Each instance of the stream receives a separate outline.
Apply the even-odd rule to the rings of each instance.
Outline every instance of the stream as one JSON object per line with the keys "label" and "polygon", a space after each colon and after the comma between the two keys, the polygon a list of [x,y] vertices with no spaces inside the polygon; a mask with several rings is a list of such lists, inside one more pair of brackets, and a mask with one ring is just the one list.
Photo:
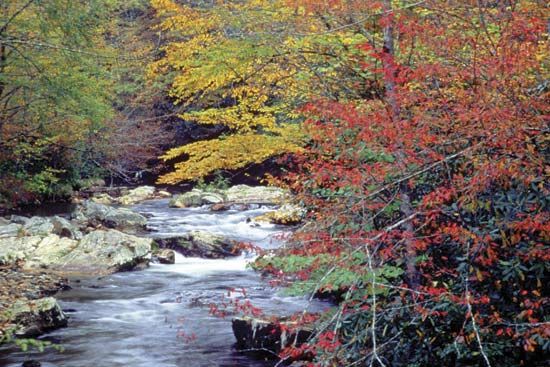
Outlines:
{"label": "stream", "polygon": [[[286,315],[308,308],[313,311],[322,308],[322,303],[309,304],[306,298],[283,296],[271,287],[256,273],[246,267],[246,263],[254,259],[252,254],[224,260],[211,260],[178,256],[174,265],[152,264],[147,270],[121,273],[105,277],[71,282],[73,289],[59,294],[57,298],[69,317],[69,327],[54,331],[40,338],[61,345],[65,351],[59,352],[49,348],[44,352],[25,352],[12,348],[0,350],[0,366],[19,367],[27,358],[40,361],[43,367],[123,367],[162,367],[243,366],[254,367],[273,366],[275,362],[258,359],[236,352],[233,347],[235,340],[231,327],[231,317],[221,318],[210,315],[210,304],[222,301],[222,297],[243,298],[242,293],[230,290],[245,288],[248,299],[267,314]],[[168,207],[168,200],[153,200],[134,206],[134,210],[148,216],[148,226],[152,231],[149,236],[164,237],[177,235],[193,230],[203,230],[221,234],[229,238],[254,244],[263,248],[273,248],[281,245],[280,236],[286,229],[270,225],[252,227],[246,220],[269,211],[266,207],[243,211],[210,212],[207,208],[177,209]]]}

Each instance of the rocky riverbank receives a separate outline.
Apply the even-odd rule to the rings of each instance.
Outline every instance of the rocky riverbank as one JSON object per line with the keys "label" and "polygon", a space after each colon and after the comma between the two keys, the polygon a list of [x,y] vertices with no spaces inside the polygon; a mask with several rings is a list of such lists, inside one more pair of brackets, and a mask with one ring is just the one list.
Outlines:
{"label": "rocky riverbank", "polygon": [[146,231],[146,218],[127,209],[107,206],[91,202],[86,202],[79,206],[67,219],[59,216],[45,217],[26,217],[14,215],[8,218],[0,218],[0,340],[11,334],[18,336],[36,336],[42,333],[67,324],[67,318],[52,296],[69,286],[66,277],[89,277],[142,268],[150,262],[153,246],[153,239],[137,237],[135,233]]}
{"label": "rocky riverbank", "polygon": [[[241,255],[241,250],[237,242],[228,240],[222,235],[201,231],[191,231],[180,235],[153,239],[147,227],[147,218],[121,205],[165,197],[170,195],[149,187],[120,191],[122,196],[106,198],[105,193],[92,194],[88,200],[81,201],[70,215],[44,217],[40,216],[26,217],[14,215],[0,219],[0,341],[9,333],[18,336],[36,336],[56,328],[66,326],[68,319],[53,297],[58,291],[69,288],[68,278],[96,277],[122,271],[144,269],[152,260],[164,264],[174,264],[174,251],[188,257],[199,257],[209,259],[220,259]],[[291,196],[282,189],[240,186],[214,193],[201,191],[201,199],[191,203],[188,198],[197,194],[198,190],[175,197],[171,202],[185,202],[184,207],[208,205],[212,211],[221,210],[247,210],[254,206],[265,205],[273,206],[274,210],[258,218],[250,217],[247,224],[253,227],[258,223],[297,224],[304,215],[303,210],[285,204]],[[280,219],[283,212],[288,212],[290,219]],[[222,201],[211,199],[216,195],[222,197]]]}

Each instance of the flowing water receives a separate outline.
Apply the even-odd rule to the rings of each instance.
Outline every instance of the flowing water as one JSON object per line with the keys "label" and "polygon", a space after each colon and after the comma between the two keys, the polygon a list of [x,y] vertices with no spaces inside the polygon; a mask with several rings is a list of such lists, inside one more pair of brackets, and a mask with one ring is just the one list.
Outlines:
{"label": "flowing water", "polygon": [[[60,304],[70,317],[69,327],[47,334],[43,339],[55,342],[65,349],[61,353],[53,350],[25,353],[14,349],[0,350],[0,366],[16,367],[28,358],[40,361],[44,367],[120,367],[125,366],[140,367],[273,366],[273,362],[256,359],[236,352],[232,347],[235,341],[231,328],[231,317],[221,318],[210,315],[210,304],[229,298],[243,297],[242,293],[230,290],[244,288],[249,299],[268,314],[286,315],[308,307],[311,311],[320,308],[321,304],[308,304],[307,299],[281,296],[254,272],[245,266],[252,258],[252,254],[224,260],[210,260],[177,256],[175,265],[154,265],[143,271],[120,273],[97,279],[90,279],[72,283],[73,289],[59,295]],[[264,208],[242,211],[212,212],[205,208],[185,209],[169,209],[167,200],[154,200],[137,205],[133,209],[148,216],[152,236],[174,236],[193,230],[204,230],[220,234],[236,240],[250,242],[264,248],[280,247],[281,228],[269,225],[253,228],[246,219],[252,218],[270,209]]]}

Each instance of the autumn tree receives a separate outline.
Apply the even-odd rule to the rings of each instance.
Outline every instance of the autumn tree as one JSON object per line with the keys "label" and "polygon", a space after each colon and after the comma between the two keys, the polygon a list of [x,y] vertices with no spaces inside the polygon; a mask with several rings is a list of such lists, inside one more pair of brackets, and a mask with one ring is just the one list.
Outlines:
{"label": "autumn tree", "polygon": [[111,55],[103,40],[101,27],[110,6],[109,1],[71,2],[62,0],[48,1],[21,0],[1,3],[0,28],[0,175],[2,181],[2,194],[14,196],[14,200],[24,199],[24,193],[49,194],[57,190],[61,195],[60,176],[69,176],[88,169],[90,149],[85,142],[95,134],[103,121],[110,116],[112,110],[107,96],[111,87],[108,77],[108,72],[98,60]]}
{"label": "autumn tree", "polygon": [[59,0],[49,1],[19,0],[0,3],[0,181],[0,205],[14,205],[20,202],[29,202],[48,196],[62,197],[70,194],[73,187],[80,187],[83,178],[111,175],[130,181],[135,173],[149,168],[148,161],[157,156],[170,138],[152,106],[159,99],[144,97],[154,95],[154,91],[143,88],[144,62],[154,54],[151,31],[145,24],[139,26],[131,16],[140,12],[144,15],[150,10],[147,0],[122,1],[114,0],[75,1]]}
{"label": "autumn tree", "polygon": [[171,184],[205,176],[217,170],[242,168],[254,163],[260,163],[270,157],[301,150],[304,143],[299,123],[303,120],[296,108],[318,93],[335,98],[353,98],[356,84],[365,80],[360,69],[348,61],[362,52],[351,45],[365,41],[366,35],[345,29],[337,33],[326,32],[327,25],[335,22],[317,14],[294,8],[285,1],[261,1],[227,2],[212,4],[182,4],[168,0],[152,0],[160,20],[158,36],[166,40],[162,57],[149,67],[150,76],[153,81],[166,83],[181,119],[204,125],[223,126],[222,135],[214,139],[199,141],[170,150],[163,156],[163,160],[179,160],[174,171],[161,177],[158,182]]}
{"label": "autumn tree", "polygon": [[320,317],[318,333],[309,344],[286,351],[284,358],[309,352],[320,366],[363,364],[383,366],[469,365],[543,365],[549,352],[548,295],[543,283],[548,273],[549,210],[548,165],[548,31],[544,5],[536,1],[484,2],[370,2],[299,2],[307,11],[332,13],[356,8],[364,16],[339,27],[365,27],[372,36],[359,46],[366,56],[355,60],[369,78],[371,91],[363,99],[339,100],[320,97],[303,109],[309,117],[305,127],[312,143],[295,161],[299,174],[286,176],[287,182],[309,207],[314,225],[296,234],[293,245],[277,256],[261,259],[258,265],[286,279],[293,278],[290,291],[337,294],[340,306]]}

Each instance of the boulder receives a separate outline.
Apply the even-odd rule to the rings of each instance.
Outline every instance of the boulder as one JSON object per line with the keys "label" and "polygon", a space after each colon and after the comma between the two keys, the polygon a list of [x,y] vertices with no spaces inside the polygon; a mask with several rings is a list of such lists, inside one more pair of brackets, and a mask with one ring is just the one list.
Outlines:
{"label": "boulder", "polygon": [[90,200],[91,201],[95,203],[106,205],[110,205],[116,202],[116,199],[106,193],[100,193],[91,197]]}
{"label": "boulder", "polygon": [[295,225],[301,223],[305,215],[305,211],[303,208],[296,206],[287,204],[282,206],[277,210],[268,212],[259,216],[253,219],[256,222],[264,222],[281,225]]}
{"label": "boulder", "polygon": [[131,270],[149,262],[153,239],[141,238],[123,233],[115,230],[97,230],[88,234],[79,240],[59,236],[55,234],[50,234],[46,236],[27,236],[0,238],[0,264],[12,264],[21,260],[25,261],[24,267],[28,269],[45,268],[66,273],[85,274],[107,274],[119,271]]}
{"label": "boulder", "polygon": [[298,327],[295,322],[287,321],[282,321],[274,322],[257,318],[249,317],[240,317],[232,320],[232,329],[237,341],[236,346],[238,350],[248,350],[269,351],[278,355],[282,349],[291,345],[299,346],[307,341],[313,335],[313,329],[303,326]]}
{"label": "boulder", "polygon": [[66,256],[78,247],[79,243],[78,241],[56,235],[57,234],[50,234],[42,239],[31,252],[29,252],[25,258],[26,261],[25,268],[61,268]]}
{"label": "boulder", "polygon": [[254,187],[246,185],[235,185],[224,191],[227,202],[238,203],[253,203],[270,205],[269,204],[275,205],[279,204],[283,201],[288,198],[289,195],[287,191],[277,187],[255,186]]}
{"label": "boulder", "polygon": [[175,253],[173,250],[167,249],[161,249],[155,254],[154,258],[158,263],[163,264],[174,264],[175,262]]}
{"label": "boulder", "polygon": [[212,192],[206,192],[202,194],[201,198],[202,204],[218,204],[223,203],[225,199],[224,198],[221,194]]}
{"label": "boulder", "polygon": [[25,260],[31,255],[43,238],[39,236],[14,236],[12,237],[0,237],[0,265],[11,264],[21,260]]}
{"label": "boulder", "polygon": [[86,201],[72,213],[72,218],[81,223],[82,224],[96,227],[100,225],[110,228],[114,228],[124,230],[144,230],[148,220],[142,215],[125,208],[116,208],[109,206],[88,201]]}
{"label": "boulder", "polygon": [[241,251],[238,247],[236,242],[227,239],[222,236],[203,231],[193,231],[179,237],[162,238],[154,239],[159,248],[171,249],[187,257],[216,258],[223,258],[240,255]]}
{"label": "boulder", "polygon": [[157,192],[157,196],[161,198],[168,198],[172,197],[172,194],[170,192],[163,190],[161,190]]}
{"label": "boulder", "polygon": [[54,226],[52,222],[46,217],[40,217],[36,216],[28,219],[24,225],[23,223],[23,229],[26,234],[31,235],[45,236],[50,234],[54,231]]}
{"label": "boulder", "polygon": [[29,218],[17,216],[13,216],[12,223],[5,225],[0,225],[0,238],[24,236],[46,236],[50,234],[57,234],[61,236],[76,239],[81,239],[82,235],[77,226],[66,219],[58,216],[50,217],[35,217]]}
{"label": "boulder", "polygon": [[[0,225],[0,239],[2,238],[6,238],[19,236],[24,234],[23,230],[23,226],[20,224],[14,223],[10,223],[8,224]],[[1,249],[0,247],[0,251],[1,253]]]}
{"label": "boulder", "polygon": [[225,190],[219,190],[205,191],[198,189],[193,189],[192,191],[173,197],[169,205],[172,207],[182,208],[206,205],[212,205],[212,210],[217,211],[231,209],[243,210],[251,204],[256,204],[275,205],[279,204],[289,197],[289,193],[281,188],[260,186],[253,187],[245,185],[237,185]]}
{"label": "boulder", "polygon": [[211,211],[226,211],[230,209],[230,205],[225,203],[219,203],[217,204],[213,204],[210,208]]}
{"label": "boulder", "polygon": [[67,318],[55,299],[51,297],[46,297],[37,300],[29,301],[20,300],[15,302],[12,307],[8,310],[9,319],[11,324],[15,325],[15,335],[19,337],[34,337],[58,328],[67,326]]}
{"label": "boulder", "polygon": [[174,197],[170,200],[169,205],[171,207],[180,208],[184,208],[203,205],[202,196],[202,191],[198,190],[193,190],[191,191]]}
{"label": "boulder", "polygon": [[149,186],[141,186],[131,190],[125,195],[119,198],[118,202],[123,205],[131,205],[136,204],[142,201],[151,199],[155,197],[155,187]]}
{"label": "boulder", "polygon": [[142,238],[127,234],[112,229],[110,230],[97,230],[90,233],[83,237],[75,248],[63,257],[59,259],[59,263],[52,264],[56,269],[68,273],[84,274],[88,273],[95,274],[107,274],[119,271],[126,271],[134,269],[148,263],[151,257],[151,251],[153,240],[149,238]]}
{"label": "boulder", "polygon": [[52,233],[58,235],[62,237],[66,237],[72,239],[78,240],[82,238],[82,233],[77,226],[77,225],[62,217],[55,216],[48,218],[51,224],[52,222],[53,228]]}

